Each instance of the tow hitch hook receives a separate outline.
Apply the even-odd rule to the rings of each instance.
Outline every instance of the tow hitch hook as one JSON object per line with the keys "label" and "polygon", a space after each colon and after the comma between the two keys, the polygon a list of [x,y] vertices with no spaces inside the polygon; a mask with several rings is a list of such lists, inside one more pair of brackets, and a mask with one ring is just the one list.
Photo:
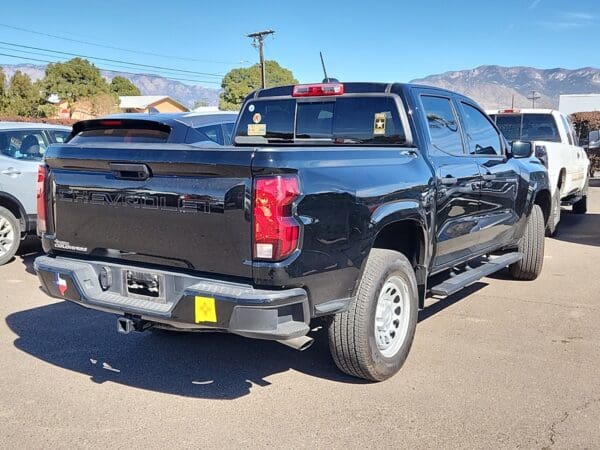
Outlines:
{"label": "tow hitch hook", "polygon": [[142,332],[152,327],[152,323],[135,317],[124,316],[117,319],[117,332],[124,334],[128,334],[134,331]]}

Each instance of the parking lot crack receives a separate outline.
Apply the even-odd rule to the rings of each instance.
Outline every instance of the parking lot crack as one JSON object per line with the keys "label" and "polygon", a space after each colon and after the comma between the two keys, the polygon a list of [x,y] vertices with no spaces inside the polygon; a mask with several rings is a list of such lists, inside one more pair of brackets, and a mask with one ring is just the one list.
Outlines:
{"label": "parking lot crack", "polygon": [[600,397],[595,399],[590,399],[586,401],[580,406],[576,408],[570,413],[567,411],[564,412],[560,418],[551,423],[548,429],[548,437],[550,444],[542,449],[549,449],[555,445],[558,432],[557,427],[562,424],[571,416],[576,413],[582,412],[588,408],[595,403],[600,402]]}

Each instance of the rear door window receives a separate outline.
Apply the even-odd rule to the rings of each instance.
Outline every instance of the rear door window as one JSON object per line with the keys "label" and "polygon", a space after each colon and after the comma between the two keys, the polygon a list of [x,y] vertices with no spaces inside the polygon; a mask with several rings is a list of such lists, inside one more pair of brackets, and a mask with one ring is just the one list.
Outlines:
{"label": "rear door window", "polygon": [[26,130],[0,131],[0,154],[14,159],[39,161],[42,159],[49,144],[48,140],[43,130],[39,130],[25,129]]}
{"label": "rear door window", "polygon": [[197,126],[196,130],[205,135],[212,141],[222,145],[224,144],[223,132],[220,124],[211,125],[198,127]]}
{"label": "rear door window", "polygon": [[70,131],[64,130],[48,130],[48,132],[55,143],[65,143],[70,135]]}
{"label": "rear door window", "polygon": [[431,143],[435,150],[456,155],[463,155],[464,151],[462,138],[459,127],[456,113],[449,98],[429,95],[421,95],[421,102],[423,106],[427,121]]}
{"label": "rear door window", "polygon": [[225,134],[225,145],[229,145],[231,142],[232,137],[235,125],[235,123],[233,122],[227,122],[223,124],[223,126]]}
{"label": "rear door window", "polygon": [[502,150],[500,136],[486,115],[478,109],[467,103],[461,102],[467,145],[469,153],[475,155],[502,155]]}
{"label": "rear door window", "polygon": [[348,97],[325,98],[305,100],[287,99],[276,100],[270,99],[253,101],[246,104],[240,118],[235,140],[236,144],[269,143],[308,143],[312,145],[327,144],[361,145],[403,145],[406,141],[405,133],[399,115],[397,103],[391,96],[346,96]]}
{"label": "rear door window", "polygon": [[568,141],[569,145],[573,145],[574,143],[574,138],[571,131],[569,124],[565,116],[561,115],[561,118],[564,129],[567,136]]}

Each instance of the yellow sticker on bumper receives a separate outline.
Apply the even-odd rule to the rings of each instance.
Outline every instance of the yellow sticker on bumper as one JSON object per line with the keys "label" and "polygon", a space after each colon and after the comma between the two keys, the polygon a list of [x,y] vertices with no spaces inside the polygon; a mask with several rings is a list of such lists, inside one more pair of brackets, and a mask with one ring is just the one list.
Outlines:
{"label": "yellow sticker on bumper", "polygon": [[210,322],[214,323],[217,322],[215,299],[209,297],[195,296],[195,323],[206,322]]}

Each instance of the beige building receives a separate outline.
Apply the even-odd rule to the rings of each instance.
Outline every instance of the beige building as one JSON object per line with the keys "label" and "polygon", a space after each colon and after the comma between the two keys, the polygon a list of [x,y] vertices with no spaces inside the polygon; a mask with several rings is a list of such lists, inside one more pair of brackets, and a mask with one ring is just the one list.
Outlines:
{"label": "beige building", "polygon": [[120,102],[119,107],[122,112],[131,113],[143,113],[156,112],[165,113],[186,112],[190,111],[187,107],[168,96],[154,95],[148,95],[144,96],[119,96]]}

